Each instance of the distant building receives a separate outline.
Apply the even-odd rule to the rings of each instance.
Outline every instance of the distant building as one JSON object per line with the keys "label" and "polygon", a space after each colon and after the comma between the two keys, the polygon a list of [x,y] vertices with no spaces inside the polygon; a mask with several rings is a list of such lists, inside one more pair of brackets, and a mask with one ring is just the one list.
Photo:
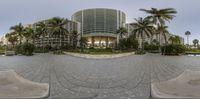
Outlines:
{"label": "distant building", "polygon": [[[63,46],[67,46],[69,44],[70,40],[69,35],[52,34],[51,35],[51,31],[47,31],[49,32],[45,35],[45,38],[42,37],[42,35],[37,39],[35,39],[35,42],[34,42],[37,47],[48,46],[50,46],[54,48]],[[70,21],[69,20],[65,26],[65,29],[69,31],[67,32],[78,31],[76,32],[80,33],[80,23],[78,22]],[[33,24],[32,27],[37,34],[36,28],[36,24],[40,22],[37,22]],[[47,22],[45,21],[47,20],[43,21],[41,22]]]}
{"label": "distant building", "polygon": [[[148,42],[149,44],[154,40],[156,40],[160,45],[164,45],[165,43],[165,39],[163,35],[158,34],[153,34],[151,37],[147,37],[145,34],[145,42]],[[128,34],[129,35],[134,34],[131,32],[135,29],[134,28],[131,24],[133,23],[129,23],[125,25],[126,30],[127,28]],[[166,42],[169,42],[169,38],[172,36],[176,36],[174,34],[168,33],[170,34],[166,33]],[[142,41],[141,37],[136,37],[137,40],[138,38],[139,43],[139,47],[143,46],[142,45]],[[184,38],[179,36],[180,38],[180,39],[181,42],[179,43],[184,44]]]}
{"label": "distant building", "polygon": [[5,39],[5,35],[4,35],[0,37],[0,46],[8,45],[9,44],[6,38]]}

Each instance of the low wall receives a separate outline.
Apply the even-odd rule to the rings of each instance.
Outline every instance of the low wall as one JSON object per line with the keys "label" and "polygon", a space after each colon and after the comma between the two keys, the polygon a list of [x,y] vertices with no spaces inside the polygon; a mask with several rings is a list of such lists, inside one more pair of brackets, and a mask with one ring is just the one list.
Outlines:
{"label": "low wall", "polygon": [[5,55],[7,56],[11,56],[15,55],[15,51],[5,51]]}

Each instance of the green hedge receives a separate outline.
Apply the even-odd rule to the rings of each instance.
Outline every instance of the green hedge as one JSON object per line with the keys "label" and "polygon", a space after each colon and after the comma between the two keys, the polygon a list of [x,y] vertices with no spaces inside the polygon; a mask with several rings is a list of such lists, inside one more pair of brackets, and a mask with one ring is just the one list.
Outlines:
{"label": "green hedge", "polygon": [[165,55],[177,55],[184,54],[186,50],[185,46],[184,45],[176,44],[168,44],[170,45],[163,46],[162,49],[162,53]]}
{"label": "green hedge", "polygon": [[23,43],[25,44],[15,46],[15,50],[16,54],[20,54],[28,56],[34,55],[33,54],[35,47],[33,44],[29,43]]}
{"label": "green hedge", "polygon": [[150,45],[148,44],[144,46],[144,49],[148,51],[155,51],[159,50],[159,46],[157,45],[150,44],[152,45]]}

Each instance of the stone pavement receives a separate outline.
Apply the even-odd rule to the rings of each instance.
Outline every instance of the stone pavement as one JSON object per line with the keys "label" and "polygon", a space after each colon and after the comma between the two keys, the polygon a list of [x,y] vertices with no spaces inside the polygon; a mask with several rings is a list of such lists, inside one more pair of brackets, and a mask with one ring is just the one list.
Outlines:
{"label": "stone pavement", "polygon": [[0,56],[0,70],[4,70],[11,69],[15,70],[18,74],[29,80],[37,82],[48,83],[50,84],[50,95],[47,99],[56,99],[60,98],[77,99],[145,99],[149,98],[150,94],[150,82],[158,82],[168,80],[178,76],[183,72],[186,68],[194,70],[200,70],[200,57],[178,56],[162,56],[153,54],[141,55],[133,55],[119,58],[111,59],[96,60],[92,59],[93,60],[63,55],[37,54],[31,57],[23,56],[14,56],[10,57],[4,56]]}

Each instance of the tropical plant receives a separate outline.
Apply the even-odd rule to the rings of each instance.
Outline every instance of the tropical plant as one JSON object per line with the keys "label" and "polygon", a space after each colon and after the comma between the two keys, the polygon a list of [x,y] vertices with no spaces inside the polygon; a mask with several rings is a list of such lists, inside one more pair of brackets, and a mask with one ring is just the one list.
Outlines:
{"label": "tropical plant", "polygon": [[191,34],[191,32],[190,31],[186,31],[185,34],[187,37],[187,44],[189,47],[189,37]]}
{"label": "tropical plant", "polygon": [[153,39],[151,43],[153,45],[159,45],[159,41],[157,39]]}
{"label": "tropical plant", "polygon": [[83,47],[84,49],[87,45],[88,41],[85,37],[81,37],[79,41],[80,42],[80,46],[83,52]]}
{"label": "tropical plant", "polygon": [[67,20],[66,20],[63,18],[57,17],[55,17],[51,19],[48,21],[49,28],[52,33],[52,35],[57,35],[59,38],[60,43],[60,47],[62,47],[64,44],[62,42],[66,36],[66,35],[68,32],[68,31],[65,27],[66,23],[67,25]]}
{"label": "tropical plant", "polygon": [[170,36],[169,40],[171,43],[172,44],[181,44],[181,38],[180,37],[175,35],[176,36]]}
{"label": "tropical plant", "polygon": [[165,52],[162,54],[167,55],[177,55],[184,54],[186,49],[184,45],[178,44],[168,44],[170,45],[163,46],[162,49],[163,51],[165,48]]}
{"label": "tropical plant", "polygon": [[135,19],[136,21],[136,23],[131,24],[134,28],[134,30],[132,32],[135,37],[139,37],[142,38],[142,50],[144,50],[144,46],[145,36],[148,37],[152,36],[152,34],[153,34],[155,29],[154,28],[152,25],[152,23],[146,18],[144,18],[144,19],[140,17],[141,18]]}
{"label": "tropical plant", "polygon": [[156,31],[159,33],[159,41],[161,46],[161,34],[164,38],[165,45],[167,45],[168,41],[167,43],[167,34],[169,34],[169,31],[166,29],[169,27],[165,26],[161,25],[163,26],[159,26]]}
{"label": "tropical plant", "polygon": [[124,37],[123,36],[127,35],[128,32],[126,28],[122,27],[121,27],[117,30],[117,35],[118,33],[120,35],[120,39]]}
{"label": "tropical plant", "polygon": [[19,43],[21,46],[23,37],[24,32],[24,28],[22,24],[20,22],[19,24],[11,27],[10,30],[13,30],[14,34],[15,32],[18,38],[19,38],[19,42],[21,43]]}
{"label": "tropical plant", "polygon": [[150,10],[142,9],[139,10],[142,11],[143,11],[151,15],[147,17],[150,21],[151,21],[158,27],[164,25],[165,25],[165,21],[171,22],[170,21],[175,17],[174,13],[175,14],[178,12],[173,8],[167,8],[163,9],[151,8]]}
{"label": "tropical plant", "polygon": [[35,47],[33,44],[27,42],[23,44],[22,47],[22,54],[28,56],[34,55],[33,54]]}
{"label": "tropical plant", "polygon": [[127,38],[120,39],[119,45],[120,49],[131,50],[132,49],[137,50],[138,48],[139,43],[138,42],[136,39],[136,37],[135,39],[132,35]]}
{"label": "tropical plant", "polygon": [[34,32],[32,28],[28,27],[27,26],[24,30],[23,36],[25,37],[27,43],[28,41],[29,43],[29,40],[33,38]]}
{"label": "tropical plant", "polygon": [[73,47],[73,48],[77,48],[78,37],[79,35],[77,31],[72,31],[70,34],[70,41]]}
{"label": "tropical plant", "polygon": [[168,33],[167,28],[167,26],[165,26],[166,21],[170,22],[175,16],[174,14],[178,13],[177,12],[174,8],[167,8],[163,9],[151,8],[150,10],[142,9],[139,10],[142,11],[143,11],[149,14],[151,14],[146,18],[148,19],[156,26],[157,34],[159,34],[159,42],[160,40],[160,36],[163,35],[165,39],[165,46],[167,42],[166,39],[166,34],[164,33]]}
{"label": "tropical plant", "polygon": [[195,39],[194,38],[193,43],[196,48],[199,44],[199,40],[198,39]]}
{"label": "tropical plant", "polygon": [[48,33],[48,28],[49,30],[48,25],[46,22],[42,21],[36,24],[36,32],[33,36],[34,39],[38,37],[39,36],[43,37],[42,38],[42,46],[44,52],[44,45],[45,47],[44,42],[45,37]]}

